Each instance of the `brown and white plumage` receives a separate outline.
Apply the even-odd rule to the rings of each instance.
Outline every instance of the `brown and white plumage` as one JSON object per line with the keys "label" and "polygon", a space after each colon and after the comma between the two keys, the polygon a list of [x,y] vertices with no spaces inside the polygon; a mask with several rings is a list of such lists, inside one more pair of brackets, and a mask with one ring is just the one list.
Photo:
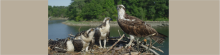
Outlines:
{"label": "brown and white plumage", "polygon": [[117,5],[118,14],[118,18],[117,21],[121,29],[126,33],[130,35],[131,40],[127,46],[126,47],[131,45],[132,41],[136,38],[134,37],[145,37],[151,34],[156,33],[155,36],[151,37],[152,39],[156,41],[157,39],[157,43],[161,44],[165,39],[166,36],[164,35],[162,35],[159,33],[153,28],[148,24],[145,22],[141,20],[140,19],[133,16],[131,16],[127,14],[126,15],[125,8],[123,5]]}
{"label": "brown and white plumage", "polygon": [[111,20],[113,20],[109,17],[105,17],[105,19],[104,19],[102,24],[100,26],[96,27],[95,34],[94,33],[95,38],[95,42],[99,42],[100,48],[103,48],[101,44],[101,40],[104,40],[104,48],[106,48],[106,43],[107,39],[110,35],[110,23],[109,25],[110,21]]}
{"label": "brown and white plumage", "polygon": [[79,51],[88,51],[90,46],[91,47],[92,47],[94,43],[92,42],[94,42],[94,38],[93,38],[95,31],[95,29],[93,28],[88,29],[90,30],[83,31],[77,34],[76,35],[74,39],[75,42],[73,43],[76,50]]}

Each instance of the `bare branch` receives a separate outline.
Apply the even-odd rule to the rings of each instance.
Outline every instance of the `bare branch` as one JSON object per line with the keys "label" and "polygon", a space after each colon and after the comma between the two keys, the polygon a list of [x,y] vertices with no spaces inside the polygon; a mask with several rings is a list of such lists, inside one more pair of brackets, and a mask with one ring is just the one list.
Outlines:
{"label": "bare branch", "polygon": [[[163,50],[160,49],[156,47],[152,46],[151,48],[152,48],[163,53],[164,53]],[[149,46],[149,44],[146,45]]]}
{"label": "bare branch", "polygon": [[121,37],[120,31],[119,33],[119,29],[118,31],[118,32]]}
{"label": "bare branch", "polygon": [[78,31],[80,32],[81,26],[80,27]]}
{"label": "bare branch", "polygon": [[[150,48],[148,49],[155,54],[156,55],[160,55],[158,53]],[[148,47],[142,44],[141,45],[141,46],[147,49],[149,48]]]}
{"label": "bare branch", "polygon": [[120,39],[118,39],[118,41],[113,44],[105,53],[106,53],[112,49],[124,36],[124,33]]}

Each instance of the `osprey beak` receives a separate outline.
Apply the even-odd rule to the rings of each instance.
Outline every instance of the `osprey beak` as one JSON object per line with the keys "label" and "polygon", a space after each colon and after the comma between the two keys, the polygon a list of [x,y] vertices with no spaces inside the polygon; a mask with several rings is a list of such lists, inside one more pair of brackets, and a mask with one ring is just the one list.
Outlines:
{"label": "osprey beak", "polygon": [[93,29],[90,30],[93,31]]}

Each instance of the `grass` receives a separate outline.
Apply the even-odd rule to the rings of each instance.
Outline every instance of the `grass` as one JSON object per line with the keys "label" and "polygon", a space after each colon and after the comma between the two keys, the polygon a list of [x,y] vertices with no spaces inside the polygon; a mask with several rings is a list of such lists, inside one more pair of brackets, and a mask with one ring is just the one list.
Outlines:
{"label": "grass", "polygon": [[169,21],[169,19],[167,18],[159,18],[155,19],[155,21]]}
{"label": "grass", "polygon": [[[58,17],[50,17],[50,20],[66,20],[68,18]],[[48,16],[48,18],[49,18],[49,17]]]}

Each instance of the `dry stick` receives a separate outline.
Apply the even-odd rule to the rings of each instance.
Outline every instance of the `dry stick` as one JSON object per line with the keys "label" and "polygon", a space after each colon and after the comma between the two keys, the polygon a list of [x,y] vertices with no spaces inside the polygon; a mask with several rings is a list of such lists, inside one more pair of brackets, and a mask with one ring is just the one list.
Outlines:
{"label": "dry stick", "polygon": [[159,40],[155,41],[152,45],[152,40],[151,39],[150,44],[148,47],[152,48],[152,46]]}
{"label": "dry stick", "polygon": [[74,37],[74,34],[73,36],[72,31],[69,35],[71,38],[71,36]]}
{"label": "dry stick", "polygon": [[119,30],[118,31],[120,36],[122,35],[120,33]]}
{"label": "dry stick", "polygon": [[120,39],[118,39],[118,41],[113,44],[105,53],[106,53],[112,49],[124,36],[124,33]]}
{"label": "dry stick", "polygon": [[148,37],[153,36],[157,33],[153,33],[153,34],[147,36],[144,38]]}
{"label": "dry stick", "polygon": [[148,49],[156,55],[160,55],[158,53],[150,48],[149,48],[146,46],[142,44],[141,45],[141,46],[147,49]]}
{"label": "dry stick", "polygon": [[[164,53],[163,50],[160,49],[156,47],[152,46],[151,48],[152,48],[163,53]],[[149,45],[148,44],[148,46],[149,46]]]}
{"label": "dry stick", "polygon": [[155,41],[152,45],[153,45],[159,40]]}
{"label": "dry stick", "polygon": [[150,42],[148,47],[149,47],[147,51],[149,52],[149,50],[151,47],[149,46],[152,46],[152,39],[150,39]]}
{"label": "dry stick", "polygon": [[[153,34],[146,36],[150,38],[150,46],[152,42],[152,41],[150,37],[151,36],[153,36],[157,33],[153,33]],[[150,49],[147,49],[147,53],[149,50]],[[146,38],[146,37],[145,36],[145,38]]]}
{"label": "dry stick", "polygon": [[[152,47],[158,40],[154,42],[153,45],[151,41],[150,45],[147,47],[152,48]],[[152,40],[151,40],[152,41]]]}
{"label": "dry stick", "polygon": [[81,26],[80,26],[79,31],[80,33],[80,30]]}

